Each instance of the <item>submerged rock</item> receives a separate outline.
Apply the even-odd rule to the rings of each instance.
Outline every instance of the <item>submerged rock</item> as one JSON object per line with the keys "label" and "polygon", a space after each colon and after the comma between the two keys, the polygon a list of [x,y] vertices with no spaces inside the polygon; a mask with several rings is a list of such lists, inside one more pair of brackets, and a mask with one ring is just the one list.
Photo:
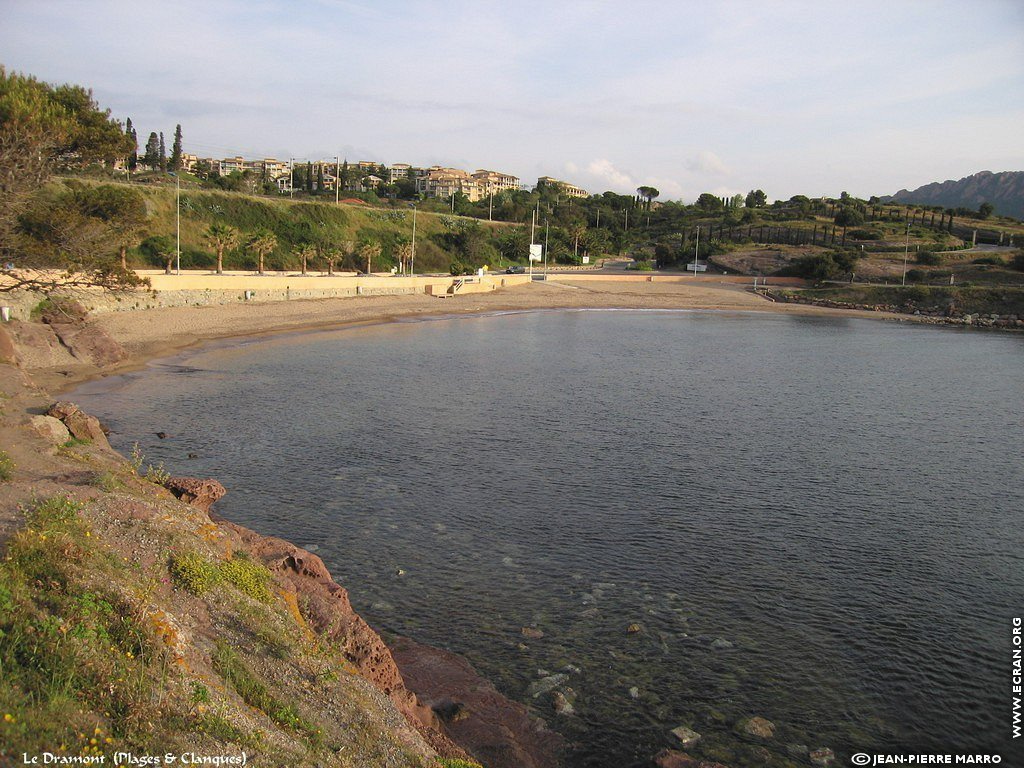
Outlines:
{"label": "submerged rock", "polygon": [[575,694],[570,688],[566,692],[556,691],[553,695],[553,703],[556,714],[562,716],[570,716],[575,715],[575,710],[573,705],[575,700]]}
{"label": "submerged rock", "polygon": [[687,726],[681,725],[671,730],[671,734],[679,740],[683,747],[689,747],[695,744],[701,739],[701,735]]}
{"label": "submerged rock", "polygon": [[626,631],[630,634],[636,634],[642,632],[642,626],[638,623],[633,623],[629,624]]}
{"label": "submerged rock", "polygon": [[559,673],[551,676],[545,677],[531,684],[528,689],[528,693],[532,698],[537,698],[555,689],[564,683],[569,679],[568,675]]}
{"label": "submerged rock", "polygon": [[762,739],[770,739],[774,737],[775,726],[772,722],[759,716],[755,716],[740,721],[737,725],[736,730],[740,733],[749,736]]}
{"label": "submerged rock", "polygon": [[835,762],[835,755],[832,749],[826,747],[822,747],[809,753],[809,758],[811,763],[820,768],[826,768]]}
{"label": "submerged rock", "polygon": [[534,627],[527,627],[525,626],[521,628],[521,634],[528,639],[535,640],[541,639],[546,635],[541,629]]}
{"label": "submerged rock", "polygon": [[723,638],[716,638],[711,644],[711,648],[715,650],[727,650],[732,649],[735,647],[733,643]]}

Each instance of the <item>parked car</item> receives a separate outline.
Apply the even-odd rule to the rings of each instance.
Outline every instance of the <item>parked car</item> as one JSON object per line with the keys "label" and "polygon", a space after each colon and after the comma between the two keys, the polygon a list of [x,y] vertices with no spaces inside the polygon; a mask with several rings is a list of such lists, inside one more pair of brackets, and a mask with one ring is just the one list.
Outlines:
{"label": "parked car", "polygon": [[506,274],[519,274],[525,272],[525,268],[520,265],[510,265],[506,270]]}

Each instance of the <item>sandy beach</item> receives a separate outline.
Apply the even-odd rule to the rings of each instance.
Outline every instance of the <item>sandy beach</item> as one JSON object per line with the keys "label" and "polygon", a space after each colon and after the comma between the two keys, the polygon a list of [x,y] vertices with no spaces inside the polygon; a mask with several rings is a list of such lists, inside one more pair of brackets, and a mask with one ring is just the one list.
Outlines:
{"label": "sandy beach", "polygon": [[121,343],[127,355],[121,363],[101,369],[87,364],[49,366],[41,359],[33,359],[31,349],[23,350],[23,363],[41,385],[53,391],[64,390],[87,379],[136,368],[149,360],[170,354],[208,340],[310,330],[387,321],[419,316],[475,313],[514,310],[602,308],[643,309],[686,309],[736,311],[764,311],[808,315],[838,314],[879,319],[900,316],[864,311],[827,309],[804,305],[775,303],[736,284],[601,281],[593,280],[539,282],[502,288],[489,293],[470,294],[443,299],[425,295],[390,295],[241,303],[215,306],[163,308],[96,314],[92,322]]}

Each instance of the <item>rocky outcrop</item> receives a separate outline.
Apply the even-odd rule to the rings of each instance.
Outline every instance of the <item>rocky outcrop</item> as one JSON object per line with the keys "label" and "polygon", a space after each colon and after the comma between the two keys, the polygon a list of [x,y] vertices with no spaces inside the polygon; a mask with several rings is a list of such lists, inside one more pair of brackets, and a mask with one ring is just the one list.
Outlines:
{"label": "rocky outcrop", "polygon": [[491,683],[483,679],[464,658],[444,650],[420,644],[406,638],[399,638],[392,643],[393,656],[408,687],[417,692],[420,699],[439,713],[456,712],[458,716],[447,720],[445,727],[452,737],[489,768],[555,768],[563,745],[561,737],[547,728],[543,722],[530,714],[527,708],[502,696]]}
{"label": "rocky outcrop", "polygon": [[353,610],[346,590],[335,582],[321,559],[315,555],[285,540],[261,535],[211,513],[211,520],[235,536],[235,546],[266,565],[275,576],[288,601],[297,607],[298,618],[312,630],[338,645],[360,674],[391,699],[397,709],[441,756],[467,759],[471,756],[447,734],[440,719],[430,706],[420,702],[415,694],[408,689],[390,651],[378,634]]}
{"label": "rocky outcrop", "polygon": [[72,437],[81,440],[87,440],[107,450],[111,450],[106,434],[98,419],[80,410],[76,404],[65,401],[59,401],[50,407],[46,415],[59,420],[65,425]]}
{"label": "rocky outcrop", "polygon": [[201,479],[189,477],[171,477],[163,482],[164,487],[171,491],[177,498],[208,513],[211,506],[226,494],[226,490],[222,484],[212,479]]}
{"label": "rocky outcrop", "polygon": [[7,328],[14,345],[22,354],[26,366],[33,368],[49,368],[83,363],[101,368],[115,364],[125,359],[126,353],[122,346],[102,329],[88,322],[86,310],[75,301],[60,301],[45,310],[40,318],[41,322],[12,321]]}
{"label": "rocky outcrop", "polygon": [[60,445],[68,441],[71,436],[69,430],[61,420],[52,416],[44,415],[34,415],[29,420],[29,424],[36,433],[42,437],[49,443],[56,445]]}

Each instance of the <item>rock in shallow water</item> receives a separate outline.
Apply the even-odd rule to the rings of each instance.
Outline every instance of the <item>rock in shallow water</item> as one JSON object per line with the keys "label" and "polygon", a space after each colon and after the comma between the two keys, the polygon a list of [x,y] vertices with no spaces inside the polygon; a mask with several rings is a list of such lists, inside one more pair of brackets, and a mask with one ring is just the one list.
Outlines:
{"label": "rock in shallow water", "polygon": [[688,727],[681,725],[671,731],[671,734],[677,738],[683,747],[689,747],[697,743],[700,739],[701,735]]}
{"label": "rock in shallow water", "polygon": [[568,675],[560,673],[543,678],[533,683],[529,686],[528,693],[532,698],[537,698],[553,690],[564,683],[569,679]]}
{"label": "rock in shallow water", "polygon": [[739,721],[736,730],[742,734],[753,737],[763,739],[770,739],[774,737],[775,726],[772,722],[759,716],[756,716]]}
{"label": "rock in shallow water", "polygon": [[832,749],[826,747],[822,747],[811,752],[809,756],[810,762],[814,765],[820,768],[826,768],[834,764],[835,760],[835,755]]}

